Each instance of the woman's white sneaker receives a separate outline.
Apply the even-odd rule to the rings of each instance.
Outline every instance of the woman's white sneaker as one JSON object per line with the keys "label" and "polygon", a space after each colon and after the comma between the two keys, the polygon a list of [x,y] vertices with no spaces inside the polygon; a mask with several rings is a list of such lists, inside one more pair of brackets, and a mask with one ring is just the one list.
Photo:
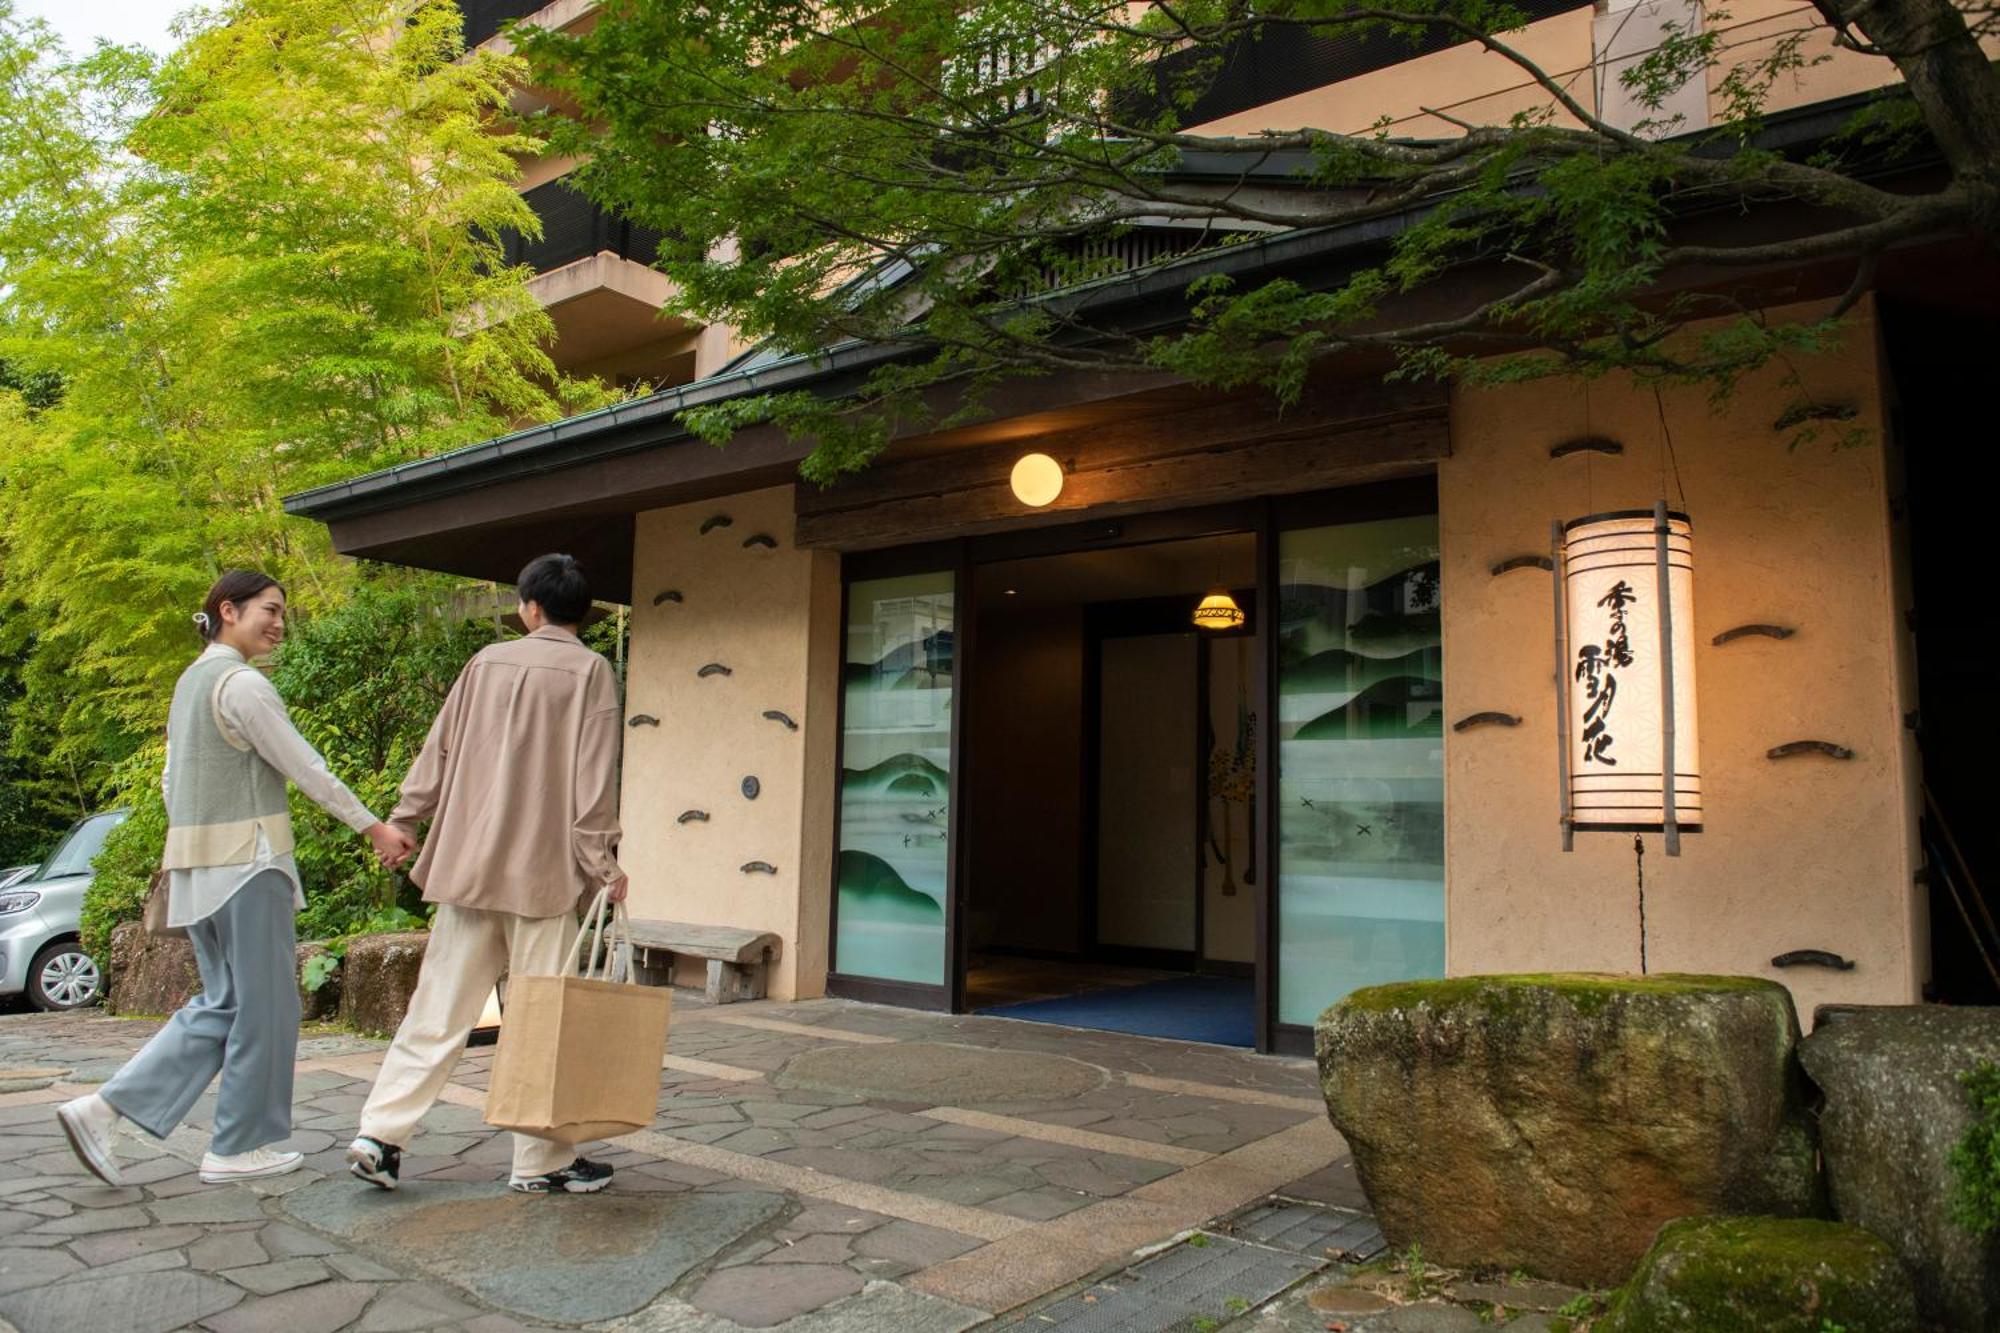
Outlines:
{"label": "woman's white sneaker", "polygon": [[203,1183],[226,1183],[232,1181],[281,1175],[297,1169],[302,1161],[302,1154],[294,1151],[278,1151],[260,1147],[243,1153],[225,1156],[210,1152],[205,1154],[200,1167],[199,1178]]}
{"label": "woman's white sneaker", "polygon": [[122,1182],[116,1162],[113,1131],[120,1115],[100,1094],[94,1092],[63,1104],[57,1108],[57,1117],[73,1151],[83,1165],[107,1185],[120,1186]]}

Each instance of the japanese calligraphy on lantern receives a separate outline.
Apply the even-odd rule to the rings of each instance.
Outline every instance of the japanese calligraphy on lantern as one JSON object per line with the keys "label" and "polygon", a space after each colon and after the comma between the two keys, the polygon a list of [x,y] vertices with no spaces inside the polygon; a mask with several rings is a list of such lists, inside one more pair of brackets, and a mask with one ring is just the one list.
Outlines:
{"label": "japanese calligraphy on lantern", "polygon": [[[1573,520],[1562,529],[1566,660],[1563,664],[1568,715],[1566,768],[1572,826],[1579,831],[1650,831],[1665,828],[1668,784],[1664,734],[1666,680],[1655,520],[1650,511],[1626,511]],[[1673,714],[1674,718],[1673,809],[1680,829],[1695,832],[1702,822],[1695,701],[1691,527],[1685,515],[1668,516],[1667,589],[1671,602]]]}

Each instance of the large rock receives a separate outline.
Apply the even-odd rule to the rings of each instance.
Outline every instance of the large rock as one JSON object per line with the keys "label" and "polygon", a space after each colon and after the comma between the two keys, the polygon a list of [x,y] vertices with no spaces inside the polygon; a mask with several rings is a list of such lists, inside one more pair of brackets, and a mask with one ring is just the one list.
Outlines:
{"label": "large rock", "polygon": [[112,933],[106,1006],[114,1013],[125,1015],[166,1015],[176,1011],[201,989],[200,977],[191,944],[183,936],[157,936],[148,933],[137,921],[120,924]]}
{"label": "large rock", "polygon": [[347,945],[341,969],[340,1015],[345,1022],[359,1033],[393,1034],[403,1019],[419,976],[429,936],[425,931],[356,936]]}
{"label": "large rock", "polygon": [[[157,936],[147,933],[139,922],[128,922],[116,927],[112,936],[107,1005],[112,1012],[125,1015],[165,1015],[174,1012],[203,989],[192,947],[184,936]],[[295,950],[304,1020],[330,1019],[338,1013],[341,979],[338,971],[317,991],[305,990],[302,972],[309,958],[327,951],[323,941],[300,943]]]}
{"label": "large rock", "polygon": [[1804,1067],[1826,1096],[1819,1131],[1836,1215],[1886,1239],[1913,1272],[1926,1316],[1955,1328],[2000,1329],[2000,1243],[1971,1234],[1952,1217],[1955,1178],[1947,1160],[1974,1117],[1958,1076],[1983,1060],[2000,1062],[2000,1008],[1822,1006],[1815,1013],[1815,1032],[1800,1045]]}
{"label": "large rock", "polygon": [[1756,1330],[1760,1333],[1822,1333],[1833,1327],[1848,1333],[1915,1333],[1920,1325],[1910,1279],[1892,1249],[1881,1239],[1858,1227],[1825,1220],[1754,1217],[1701,1217],[1667,1222],[1631,1280],[1614,1298],[1601,1333],[1714,1333],[1719,1330]]}
{"label": "large rock", "polygon": [[1804,1081],[1795,1062],[1797,1022],[1787,989],[1773,982],[1735,977],[1557,974],[1471,977],[1376,987],[1356,992],[1320,1016],[1316,1044],[1324,1093],[1333,1122],[1350,1144],[1362,1184],[1392,1245],[1420,1244],[1426,1260],[1461,1267],[1519,1269],[1582,1286],[1616,1286],[1630,1273],[1664,1221],[1704,1213],[1810,1214],[1820,1201]]}

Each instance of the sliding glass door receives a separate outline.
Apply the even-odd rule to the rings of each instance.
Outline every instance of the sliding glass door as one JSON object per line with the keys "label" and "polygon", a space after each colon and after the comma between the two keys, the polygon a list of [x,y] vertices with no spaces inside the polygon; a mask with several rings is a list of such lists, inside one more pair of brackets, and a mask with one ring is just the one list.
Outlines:
{"label": "sliding glass door", "polygon": [[1325,1008],[1357,988],[1391,981],[1444,975],[1443,732],[1438,524],[1434,512],[1410,516],[1281,529],[1277,535],[1275,609],[1277,790],[1276,1021],[1280,1026],[1310,1026]]}
{"label": "sliding glass door", "polygon": [[[956,674],[956,572],[949,569],[850,582],[846,596],[837,860],[832,969],[837,978],[888,984],[871,989],[936,987],[938,1001],[946,995],[951,853],[951,782]],[[859,994],[872,988],[835,985],[835,989]]]}

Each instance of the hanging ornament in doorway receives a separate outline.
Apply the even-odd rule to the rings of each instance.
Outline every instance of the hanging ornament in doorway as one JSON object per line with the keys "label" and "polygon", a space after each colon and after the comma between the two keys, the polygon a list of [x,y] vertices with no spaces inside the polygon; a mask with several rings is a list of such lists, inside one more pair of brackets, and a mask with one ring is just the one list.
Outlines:
{"label": "hanging ornament in doorway", "polygon": [[1197,628],[1213,630],[1233,629],[1242,625],[1247,617],[1227,590],[1218,590],[1207,595],[1193,612],[1192,621]]}

